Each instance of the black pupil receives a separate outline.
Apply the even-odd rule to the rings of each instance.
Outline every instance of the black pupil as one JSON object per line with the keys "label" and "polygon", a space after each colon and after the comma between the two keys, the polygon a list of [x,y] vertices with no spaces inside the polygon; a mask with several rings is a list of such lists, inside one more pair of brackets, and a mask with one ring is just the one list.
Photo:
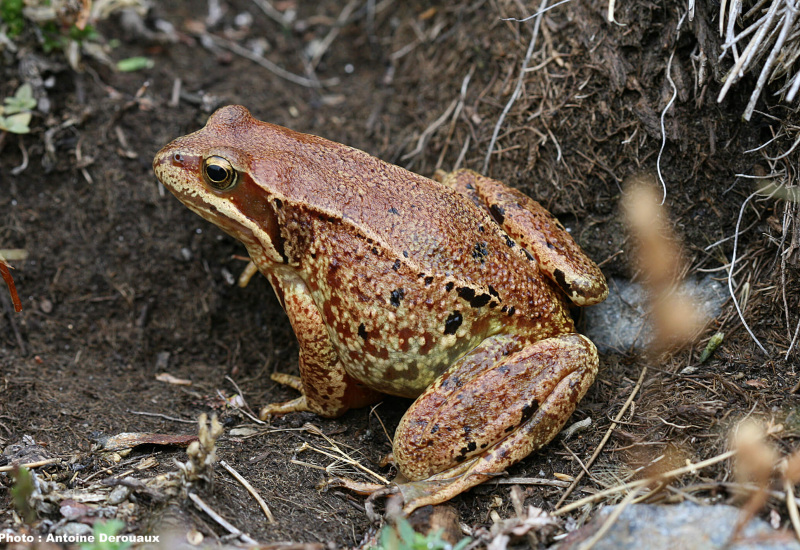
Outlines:
{"label": "black pupil", "polygon": [[228,176],[228,171],[224,168],[218,165],[208,165],[206,171],[207,169],[207,174],[210,179],[215,182],[221,182],[225,181]]}

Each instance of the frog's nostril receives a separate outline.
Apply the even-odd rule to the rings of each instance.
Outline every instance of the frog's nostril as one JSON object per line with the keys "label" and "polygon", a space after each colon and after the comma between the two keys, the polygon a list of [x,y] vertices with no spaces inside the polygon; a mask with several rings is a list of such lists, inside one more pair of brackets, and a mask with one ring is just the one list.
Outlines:
{"label": "frog's nostril", "polygon": [[184,158],[182,154],[178,152],[174,153],[172,158],[173,160],[173,164],[180,165],[184,164]]}

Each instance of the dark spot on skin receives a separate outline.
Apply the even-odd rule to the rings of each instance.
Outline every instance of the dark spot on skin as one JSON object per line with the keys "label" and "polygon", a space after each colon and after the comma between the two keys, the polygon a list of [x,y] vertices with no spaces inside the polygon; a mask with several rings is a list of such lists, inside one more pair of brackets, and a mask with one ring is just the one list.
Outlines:
{"label": "dark spot on skin", "polygon": [[472,299],[470,302],[471,307],[476,308],[482,307],[490,302],[491,298],[489,294],[480,294]]}
{"label": "dark spot on skin", "polygon": [[509,248],[513,248],[514,247],[516,243],[507,235],[505,235],[506,243]]}
{"label": "dark spot on skin", "polygon": [[475,244],[472,254],[472,257],[478,260],[482,263],[485,263],[485,258],[488,254],[488,250],[486,242],[480,242]]}
{"label": "dark spot on skin", "polygon": [[522,415],[521,419],[520,424],[527,422],[539,408],[539,404],[537,400],[533,399],[530,404],[526,405],[522,410]]}
{"label": "dark spot on skin", "polygon": [[276,208],[281,209],[283,205],[281,200],[276,198],[275,200],[274,198],[274,202],[276,206]]}
{"label": "dark spot on skin", "polygon": [[515,309],[512,305],[508,310],[508,316],[513,316],[515,312]]}
{"label": "dark spot on skin", "polygon": [[475,297],[475,293],[474,289],[467,287],[459,287],[457,290],[458,296],[467,301],[471,301]]}
{"label": "dark spot on skin", "polygon": [[454,283],[452,282],[448,282],[445,286],[446,291],[449,292],[453,289],[454,285]]}
{"label": "dark spot on skin", "polygon": [[437,424],[435,424],[431,429],[430,433],[433,434],[435,434],[439,429],[439,425]]}
{"label": "dark spot on skin", "polygon": [[509,365],[502,365],[496,369],[496,371],[502,374],[505,374],[509,372],[510,370],[508,366]]}
{"label": "dark spot on skin", "polygon": [[504,305],[501,309],[501,312],[505,313],[507,311],[508,307]]}
{"label": "dark spot on skin", "polygon": [[488,443],[484,443],[482,444],[481,444],[480,448],[483,449],[487,448],[488,447]]}
{"label": "dark spot on skin", "polygon": [[533,261],[534,259],[534,258],[528,251],[523,249],[523,253],[524,252],[526,256],[529,261]]}
{"label": "dark spot on skin", "polygon": [[399,213],[394,207],[390,207],[389,209],[389,213],[396,214],[394,215],[399,215]]}
{"label": "dark spot on skin", "polygon": [[433,277],[429,276],[424,279],[424,282],[426,286],[430,285],[433,281]]}
{"label": "dark spot on skin", "polygon": [[466,457],[466,455],[476,450],[477,449],[477,445],[474,441],[470,441],[467,445],[459,450],[459,455],[454,459],[458,462],[462,462]]}
{"label": "dark spot on skin", "polygon": [[407,258],[409,257],[409,253],[407,251],[403,251],[403,255],[406,259]]}
{"label": "dark spot on skin", "polygon": [[557,282],[562,289],[568,292],[571,291],[571,285],[566,281],[564,272],[560,269],[556,269],[553,274]]}
{"label": "dark spot on skin", "polygon": [[399,307],[401,301],[404,297],[405,293],[404,289],[401,288],[391,291],[390,302],[394,307]]}
{"label": "dark spot on skin", "polygon": [[376,255],[379,255],[379,253],[376,247],[373,247],[372,249],[372,253]]}
{"label": "dark spot on skin", "polygon": [[366,332],[365,325],[361,323],[358,328],[358,334],[362,339],[367,340],[368,336],[368,333]]}
{"label": "dark spot on skin", "polygon": [[492,285],[488,285],[488,290],[491,295],[499,299],[499,295]]}
{"label": "dark spot on skin", "polygon": [[466,189],[470,190],[474,190],[474,188],[472,184],[468,183],[466,185]]}
{"label": "dark spot on skin", "polygon": [[496,204],[492,204],[489,209],[492,215],[498,223],[498,224],[502,225],[504,221],[505,212],[503,208]]}
{"label": "dark spot on skin", "polygon": [[396,259],[392,268],[393,270],[398,271],[400,267],[401,263],[399,259],[397,261]]}
{"label": "dark spot on skin", "polygon": [[550,241],[546,241],[546,245],[548,249],[553,250],[556,248]]}
{"label": "dark spot on skin", "polygon": [[490,309],[495,307],[499,304],[498,303],[493,301],[489,303],[489,307]]}
{"label": "dark spot on skin", "polygon": [[447,335],[455,334],[455,333],[460,326],[463,320],[461,315],[459,311],[455,311],[446,319],[445,323],[444,334]]}
{"label": "dark spot on skin", "polygon": [[478,228],[481,233],[485,232],[485,229],[483,225],[479,225],[479,228]]}
{"label": "dark spot on skin", "polygon": [[505,433],[508,433],[512,431],[516,428],[516,426],[510,425],[511,426],[507,426],[504,430]]}

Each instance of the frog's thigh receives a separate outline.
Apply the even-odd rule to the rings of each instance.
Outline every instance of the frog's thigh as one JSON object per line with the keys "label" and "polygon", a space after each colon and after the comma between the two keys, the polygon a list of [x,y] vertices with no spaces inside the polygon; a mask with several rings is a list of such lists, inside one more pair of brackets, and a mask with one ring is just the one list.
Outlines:
{"label": "frog's thigh", "polygon": [[468,170],[460,170],[450,177],[459,182],[458,187],[473,188],[481,203],[485,204],[490,213],[512,239],[529,251],[537,260],[542,271],[561,287],[574,304],[582,306],[600,303],[607,297],[608,289],[604,276],[595,263],[589,259],[558,220],[537,202],[519,191],[500,182]]}
{"label": "frog's thigh", "polygon": [[321,315],[304,282],[300,279],[283,281],[274,280],[270,277],[277,294],[286,312],[299,343],[299,366],[303,396],[288,402],[267,405],[259,412],[262,419],[272,415],[300,411],[310,411],[322,416],[331,417],[339,416],[351,408],[358,408],[378,401],[381,395],[350,376],[345,372],[331,341]]}
{"label": "frog's thigh", "polygon": [[420,396],[402,419],[395,436],[394,455],[400,470],[406,478],[417,481],[402,486],[408,509],[444,501],[500,472],[549,442],[564,425],[593,381],[598,367],[597,351],[591,341],[579,334],[565,334],[533,343],[477,370],[474,365],[465,370],[460,362],[442,375],[440,382]]}

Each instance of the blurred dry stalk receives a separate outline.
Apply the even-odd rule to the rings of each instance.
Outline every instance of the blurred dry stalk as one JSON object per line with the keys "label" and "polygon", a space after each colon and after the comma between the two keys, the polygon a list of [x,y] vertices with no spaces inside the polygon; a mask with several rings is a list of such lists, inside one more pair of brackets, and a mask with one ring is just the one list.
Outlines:
{"label": "blurred dry stalk", "polygon": [[[753,485],[757,488],[750,494],[748,500],[742,507],[740,517],[729,540],[734,540],[747,523],[762,509],[767,502],[773,470],[779,459],[778,451],[766,441],[767,435],[782,428],[778,426],[764,426],[761,422],[751,419],[745,419],[736,425],[730,435],[730,448],[736,452],[734,464],[734,472],[737,482],[742,486]],[[784,467],[784,473],[789,470]]]}
{"label": "blurred dry stalk", "polygon": [[657,191],[652,177],[638,175],[627,182],[627,191],[623,203],[626,220],[637,247],[638,264],[650,296],[655,334],[654,349],[663,350],[680,345],[694,338],[703,325],[704,320],[698,309],[688,296],[680,290],[682,262],[679,246],[671,228],[668,216],[660,205],[660,195]]}
{"label": "blurred dry stalk", "polygon": [[[761,67],[759,77],[744,113],[744,119],[749,121],[765,85],[783,77],[784,82],[778,93],[784,101],[792,102],[800,88],[800,75],[795,66],[800,54],[800,19],[798,15],[797,0],[754,0],[746,2],[739,0],[722,0],[720,7],[720,34],[724,39],[721,61],[726,55],[730,55],[734,64],[728,74],[718,97],[718,102],[722,101],[732,85],[747,73],[756,71]],[[738,20],[745,28],[737,33],[735,28]]]}

